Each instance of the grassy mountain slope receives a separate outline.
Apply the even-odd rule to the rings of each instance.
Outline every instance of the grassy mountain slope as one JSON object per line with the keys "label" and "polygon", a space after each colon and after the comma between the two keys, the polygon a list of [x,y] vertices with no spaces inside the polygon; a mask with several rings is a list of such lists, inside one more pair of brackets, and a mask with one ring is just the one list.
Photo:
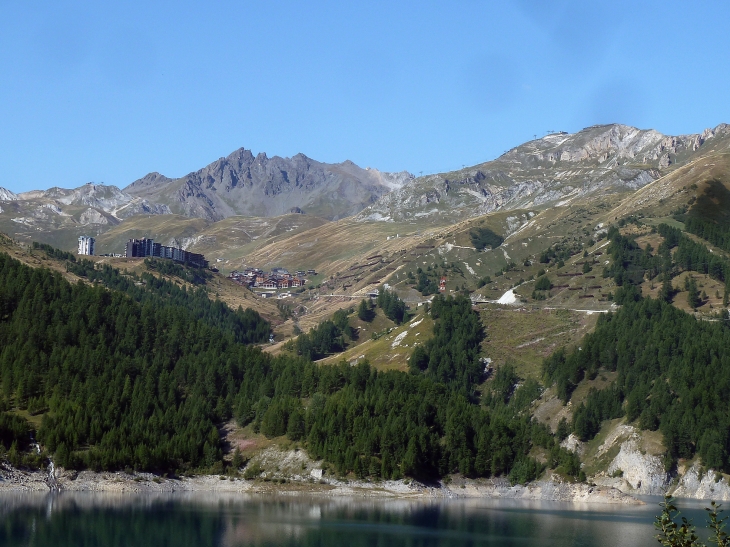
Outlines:
{"label": "grassy mountain slope", "polygon": [[279,217],[269,218],[231,217],[217,222],[211,222],[198,218],[191,218],[178,215],[147,215],[132,217],[104,233],[97,238],[98,253],[123,253],[126,242],[131,238],[150,237],[166,245],[182,246],[188,250],[205,254],[213,265],[228,273],[240,265],[240,259],[256,248],[264,245],[268,242],[286,238],[297,232],[326,224],[325,220],[307,215],[290,214]]}

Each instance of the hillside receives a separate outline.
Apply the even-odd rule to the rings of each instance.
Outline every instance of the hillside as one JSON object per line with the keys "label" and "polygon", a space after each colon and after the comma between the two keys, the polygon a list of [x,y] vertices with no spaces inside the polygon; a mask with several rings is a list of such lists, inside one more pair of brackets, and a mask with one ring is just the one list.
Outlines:
{"label": "hillside", "polygon": [[[42,467],[49,458],[65,469],[136,469],[170,473],[209,472],[238,474],[244,461],[220,436],[228,434],[222,426],[234,418],[236,426],[270,438],[283,437],[303,444],[310,456],[330,462],[339,474],[397,479],[404,476],[439,477],[451,472],[484,476],[508,474],[514,483],[535,479],[543,466],[528,455],[533,444],[549,451],[553,459],[550,466],[574,475],[577,471],[575,456],[560,447],[545,428],[534,428],[522,411],[524,404],[508,406],[498,397],[485,408],[474,403],[476,383],[483,373],[477,357],[483,332],[468,299],[436,299],[431,309],[434,336],[420,350],[427,359],[421,370],[380,372],[366,363],[319,366],[303,355],[272,358],[251,345],[267,338],[270,326],[251,310],[232,310],[220,301],[211,301],[203,288],[191,290],[145,273],[139,276],[73,259],[48,247],[37,247],[94,283],[69,283],[59,272],[29,267],[0,252],[0,305],[2,325],[0,443],[12,466]],[[342,341],[334,322],[326,322],[314,332],[297,338],[297,349],[308,339],[307,354]],[[170,263],[159,263],[158,268],[176,268]],[[34,417],[34,433],[25,417]],[[40,443],[41,451],[33,449],[34,438]],[[465,423],[474,429],[462,435]],[[251,479],[262,472],[251,469]],[[390,318],[391,304],[384,311]]]}
{"label": "hillside", "polygon": [[135,237],[151,237],[165,245],[180,246],[194,252],[205,254],[214,266],[228,273],[240,265],[239,260],[253,250],[270,242],[288,238],[299,232],[327,224],[327,221],[318,217],[300,214],[288,214],[278,217],[266,218],[234,216],[217,222],[210,222],[203,219],[186,217],[178,215],[161,215],[132,217],[125,222],[110,229],[97,238],[97,248],[109,252],[120,252],[128,239]]}
{"label": "hillside", "polygon": [[679,136],[667,136],[653,130],[641,130],[623,125],[613,124],[587,128],[574,134],[556,133],[525,143],[510,150],[495,160],[453,172],[420,177],[382,198],[358,215],[362,220],[397,221],[418,219],[442,222],[446,219],[453,221],[494,211],[527,208],[542,208],[570,203],[583,197],[632,192],[704,154],[727,150],[730,145],[730,128],[723,124],[699,134]]}
{"label": "hillside", "polygon": [[[692,439],[679,450],[647,428],[631,407],[632,391],[616,392],[615,382],[622,378],[609,368],[576,377],[569,392],[569,405],[559,375],[545,374],[544,363],[556,358],[560,348],[587,344],[598,318],[597,334],[606,330],[598,312],[626,308],[626,282],[658,297],[662,271],[672,276],[675,294],[670,299],[679,310],[687,309],[683,278],[699,274],[710,276],[699,286],[720,295],[730,274],[730,260],[720,247],[712,247],[721,263],[717,274],[705,260],[688,266],[686,253],[711,252],[694,234],[685,235],[665,223],[683,224],[675,218],[711,218],[721,230],[726,224],[723,209],[726,186],[715,178],[701,182],[704,177],[718,174],[694,166],[685,171],[681,187],[677,181],[681,172],[652,183],[680,204],[670,215],[662,202],[652,218],[646,206],[641,214],[619,219],[620,231],[596,221],[620,210],[631,211],[632,198],[595,203],[580,202],[548,210],[489,215],[425,233],[399,234],[395,238],[375,229],[385,223],[365,224],[375,231],[360,233],[360,239],[343,236],[343,229],[363,223],[343,221],[312,228],[261,248],[268,255],[281,248],[278,260],[284,259],[286,245],[299,247],[314,233],[325,236],[333,227],[340,239],[324,240],[335,260],[324,268],[344,268],[325,278],[313,296],[310,291],[299,296],[309,310],[293,322],[302,326],[318,317],[313,326],[331,317],[332,311],[354,305],[376,277],[381,277],[406,299],[411,296],[412,317],[401,326],[390,323],[378,311],[372,324],[346,319],[360,334],[321,362],[333,364],[344,358],[353,364],[367,359],[379,370],[406,370],[416,347],[428,347],[438,334],[439,311],[426,312],[413,304],[430,300],[427,285],[445,275],[452,294],[470,292],[487,335],[478,345],[478,354],[486,359],[493,374],[460,385],[471,386],[488,405],[506,404],[490,398],[499,392],[513,412],[528,412],[548,427],[560,439],[572,431],[571,442],[594,481],[632,491],[654,493],[665,478],[651,466],[669,454],[682,469],[681,479],[687,492],[697,455],[723,470],[723,460],[710,460],[703,441]],[[524,454],[527,459],[513,462],[509,477],[518,482],[539,476],[545,466],[554,466],[565,478],[576,472],[568,452],[555,452],[557,444],[544,446],[537,435]],[[248,440],[259,436],[301,435],[282,427],[273,415],[235,432]],[[424,461],[414,468],[407,458],[395,468],[383,469],[382,456],[375,456],[382,473],[426,475],[443,472]],[[362,460],[334,459],[338,473],[374,474],[372,455]],[[478,453],[451,468],[466,475],[499,473],[499,467],[485,467]],[[592,417],[591,433],[585,433],[585,415],[608,389],[620,404]],[[663,241],[673,241],[672,270],[651,270],[663,251]],[[710,294],[702,299],[696,313],[709,319],[723,304]],[[103,463],[102,452],[78,452],[72,465],[116,465]],[[500,235],[495,249],[476,250],[475,235],[486,231]],[[291,259],[316,261],[321,251],[310,245]],[[314,455],[328,453],[306,430],[308,450]],[[274,412],[291,413],[290,402],[282,399]],[[515,295],[513,306],[496,303],[506,293]],[[215,277],[207,284],[218,292],[224,280]],[[455,372],[444,372],[443,383],[456,382]],[[635,476],[649,477],[652,486],[637,484]],[[197,462],[213,461],[204,451]],[[617,482],[617,469],[625,473],[624,482]],[[350,243],[349,248],[333,245],[337,240]],[[134,268],[134,261],[103,259],[117,261]],[[291,349],[280,354],[280,358],[290,359]],[[295,308],[297,296],[285,303]]]}

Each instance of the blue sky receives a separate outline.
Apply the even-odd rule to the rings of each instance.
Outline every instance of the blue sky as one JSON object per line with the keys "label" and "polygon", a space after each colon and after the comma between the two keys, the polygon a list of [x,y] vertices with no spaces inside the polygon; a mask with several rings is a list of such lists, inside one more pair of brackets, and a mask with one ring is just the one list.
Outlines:
{"label": "blue sky", "polygon": [[671,134],[692,133],[730,120],[730,9],[726,2],[650,2],[547,0],[436,2],[227,2],[51,2],[0,0],[0,186],[16,192],[53,186],[74,187],[90,181],[124,186],[154,170],[174,178],[193,171],[240,147],[285,157],[301,152],[325,163],[351,160],[364,167],[427,173],[451,170],[492,159],[508,149],[549,130],[576,131],[591,124],[618,122]]}

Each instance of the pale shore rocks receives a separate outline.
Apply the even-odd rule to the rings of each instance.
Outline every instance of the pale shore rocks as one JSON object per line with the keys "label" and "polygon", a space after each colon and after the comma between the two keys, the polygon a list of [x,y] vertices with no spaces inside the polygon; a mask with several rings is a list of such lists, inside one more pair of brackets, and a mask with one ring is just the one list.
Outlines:
{"label": "pale shore rocks", "polygon": [[[170,479],[147,473],[99,472],[83,471],[79,473],[59,470],[55,477],[61,490],[76,492],[106,492],[129,493],[156,492],[195,492],[299,495],[314,494],[318,495],[381,498],[441,499],[478,498],[493,498],[591,503],[638,504],[642,502],[613,488],[591,486],[584,484],[564,483],[554,480],[540,481],[524,486],[512,486],[504,479],[487,480],[483,479],[474,480],[457,477],[447,484],[440,483],[428,484],[407,480],[370,482],[366,481],[346,481],[329,478],[315,480],[314,476],[322,477],[321,470],[315,470],[307,477],[299,477],[283,482],[252,480],[214,475],[199,476]],[[41,472],[27,472],[3,466],[0,470],[0,491],[49,492],[48,475]]]}
{"label": "pale shore rocks", "polygon": [[717,501],[725,501],[730,500],[730,487],[726,478],[710,470],[701,475],[701,467],[696,463],[685,470],[678,482],[677,486],[673,489],[672,494],[676,497],[700,499],[709,499]]}
{"label": "pale shore rocks", "polygon": [[727,478],[711,469],[703,472],[701,465],[696,461],[679,465],[675,473],[671,474],[665,471],[662,459],[659,455],[647,452],[643,444],[644,438],[641,431],[629,425],[621,424],[611,431],[597,451],[596,458],[608,453],[612,448],[619,447],[619,451],[607,467],[606,471],[589,478],[592,483],[605,487],[612,488],[631,495],[663,495],[667,492],[678,498],[701,499],[721,501],[730,500],[730,485]]}

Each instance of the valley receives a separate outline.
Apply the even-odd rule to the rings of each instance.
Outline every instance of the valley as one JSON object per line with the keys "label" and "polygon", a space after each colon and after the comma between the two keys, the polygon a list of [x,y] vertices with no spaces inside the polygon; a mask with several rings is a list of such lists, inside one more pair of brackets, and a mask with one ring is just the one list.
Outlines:
{"label": "valley", "polygon": [[[727,394],[723,354],[730,268],[726,194],[730,192],[730,132],[725,124],[696,135],[673,137],[616,125],[592,127],[573,135],[555,134],[514,148],[496,160],[451,173],[416,177],[365,170],[346,162],[329,168],[302,156],[290,159],[302,172],[335,173],[342,202],[323,197],[335,187],[305,178],[292,192],[312,191],[310,205],[293,212],[290,201],[248,209],[198,193],[244,186],[242,174],[265,168],[240,196],[278,181],[277,192],[286,192],[288,159],[258,157],[240,151],[182,180],[149,175],[125,189],[88,185],[72,191],[54,189],[17,195],[0,191],[0,251],[25,266],[12,262],[0,318],[18,332],[26,318],[15,306],[37,306],[13,284],[39,267],[54,273],[45,282],[61,295],[69,294],[64,282],[101,308],[108,305],[103,294],[122,292],[132,303],[117,317],[146,317],[146,302],[155,302],[161,327],[150,340],[141,332],[127,331],[143,347],[176,343],[172,334],[188,328],[192,353],[150,363],[108,324],[110,360],[122,368],[104,372],[123,392],[103,391],[87,373],[73,368],[78,388],[121,408],[143,412],[154,425],[140,426],[131,413],[97,426],[91,409],[85,422],[73,424],[66,396],[78,401],[81,392],[52,385],[58,358],[32,354],[32,377],[23,371],[19,354],[36,350],[18,345],[2,351],[2,414],[26,419],[40,433],[45,450],[67,468],[132,469],[162,473],[222,474],[259,480],[276,475],[277,457],[262,463],[261,450],[305,450],[330,479],[418,480],[507,477],[513,485],[539,480],[594,484],[632,494],[658,494],[669,486],[683,496],[698,497],[712,488],[717,499],[730,499],[728,439],[707,424],[726,420],[719,403]],[[119,253],[128,239],[144,236],[206,255],[213,269],[201,283],[170,273],[146,260],[110,256],[66,257],[80,234],[94,235],[100,253]],[[227,276],[246,268],[315,270],[304,287],[266,291],[248,289]],[[721,379],[714,386],[686,371],[690,355],[706,374]],[[57,333],[52,324],[34,336],[52,349]],[[194,415],[200,420],[184,434],[169,427]],[[90,343],[79,326],[69,353]],[[52,428],[56,419],[79,428],[73,436]],[[178,325],[172,318],[186,306],[199,310]],[[695,401],[705,415],[692,417],[686,401]],[[137,444],[125,444],[119,436],[131,430]],[[166,384],[153,387],[153,378],[163,370]],[[237,340],[254,323],[257,336]],[[652,343],[642,349],[641,328]],[[360,423],[352,408],[367,413]],[[685,330],[704,343],[683,338]],[[681,392],[682,406],[670,403]],[[32,242],[58,247],[53,252]],[[684,325],[670,336],[671,325]]]}

